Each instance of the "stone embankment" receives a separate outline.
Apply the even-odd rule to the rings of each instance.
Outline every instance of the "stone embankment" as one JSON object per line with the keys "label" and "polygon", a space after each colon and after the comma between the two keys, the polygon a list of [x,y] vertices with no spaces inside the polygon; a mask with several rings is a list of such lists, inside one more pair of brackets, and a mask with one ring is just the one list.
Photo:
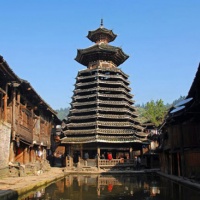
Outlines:
{"label": "stone embankment", "polygon": [[60,168],[52,167],[52,168],[45,172],[46,173],[41,173],[37,175],[28,176],[20,177],[7,177],[0,179],[0,200],[10,200],[17,199],[18,197],[23,195],[31,191],[41,187],[44,186],[46,186],[57,180],[58,180],[64,177],[65,176],[64,169]]}
{"label": "stone embankment", "polygon": [[200,190],[200,182],[197,182],[192,179],[189,179],[185,177],[180,177],[173,175],[166,174],[161,172],[156,172],[161,176],[163,176],[170,179],[171,180],[179,184],[181,184],[189,187],[192,188]]}

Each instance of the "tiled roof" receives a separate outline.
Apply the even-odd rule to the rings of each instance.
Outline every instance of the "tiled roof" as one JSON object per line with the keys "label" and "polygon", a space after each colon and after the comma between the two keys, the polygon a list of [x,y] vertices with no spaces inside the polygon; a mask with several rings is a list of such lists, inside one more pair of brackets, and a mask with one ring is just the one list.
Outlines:
{"label": "tiled roof", "polygon": [[109,30],[103,27],[101,27],[97,29],[92,31],[88,31],[88,36],[87,34],[88,40],[89,38],[92,42],[96,42],[96,41],[100,36],[101,35],[103,34],[107,36],[108,40],[108,42],[110,42],[114,41],[117,36],[118,35],[114,34],[112,30]]}
{"label": "tiled roof", "polygon": [[86,66],[88,66],[89,62],[96,60],[106,60],[111,61],[117,65],[118,66],[124,62],[129,56],[125,54],[121,48],[109,45],[110,44],[101,43],[100,44],[96,44],[91,47],[83,49],[78,49],[77,51],[77,55],[75,59],[78,62]]}
{"label": "tiled roof", "polygon": [[94,142],[109,143],[140,143],[147,142],[145,141],[141,141],[141,139],[139,139],[133,136],[123,136],[119,137],[111,136],[102,136],[97,135],[99,136],[95,136],[73,137],[74,138],[69,137],[65,137],[61,139],[61,143],[75,144],[78,143],[90,143]]}

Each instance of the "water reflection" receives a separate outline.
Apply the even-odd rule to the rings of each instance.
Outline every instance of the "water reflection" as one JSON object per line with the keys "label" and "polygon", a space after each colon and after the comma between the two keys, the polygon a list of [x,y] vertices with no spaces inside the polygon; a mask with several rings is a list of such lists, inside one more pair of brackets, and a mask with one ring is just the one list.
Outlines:
{"label": "water reflection", "polygon": [[49,200],[89,200],[102,199],[106,200],[115,199],[124,200],[122,199],[130,200],[128,199],[147,200],[155,199],[160,200],[189,200],[187,199],[195,200],[199,199],[200,192],[184,187],[162,177],[160,177],[154,174],[125,174],[123,175],[117,175],[113,176],[109,175],[105,175],[87,176],[81,175],[73,176],[75,175],[70,175],[61,180],[57,182],[52,184],[44,189],[38,191],[26,198],[23,198],[23,200],[38,200],[42,199]]}

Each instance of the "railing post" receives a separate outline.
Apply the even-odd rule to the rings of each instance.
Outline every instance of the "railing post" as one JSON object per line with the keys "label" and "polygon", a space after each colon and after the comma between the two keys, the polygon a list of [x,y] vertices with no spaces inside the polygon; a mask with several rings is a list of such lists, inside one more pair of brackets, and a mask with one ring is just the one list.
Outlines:
{"label": "railing post", "polygon": [[98,171],[100,168],[100,158],[101,157],[97,156],[97,165]]}
{"label": "railing post", "polygon": [[97,165],[98,171],[100,168],[100,149],[101,148],[97,147]]}

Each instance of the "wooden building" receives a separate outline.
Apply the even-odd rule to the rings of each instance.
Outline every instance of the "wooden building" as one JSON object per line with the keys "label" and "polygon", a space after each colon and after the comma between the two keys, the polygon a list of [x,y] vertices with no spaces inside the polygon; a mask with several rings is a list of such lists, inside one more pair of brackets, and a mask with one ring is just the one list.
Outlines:
{"label": "wooden building", "polygon": [[34,163],[38,159],[46,159],[47,150],[50,149],[51,141],[51,137],[52,129],[59,121],[56,115],[57,114],[36,92],[29,82],[25,80],[19,78],[12,70],[2,56],[0,56],[0,139],[0,148],[1,152],[0,161],[1,165],[0,168],[7,168],[9,163],[18,163],[23,164]]}
{"label": "wooden building", "polygon": [[[140,124],[137,118],[138,116],[132,98],[130,83],[128,80],[128,75],[123,72],[118,66],[122,64],[129,56],[125,54],[121,48],[109,45],[109,43],[115,40],[116,36],[111,29],[109,30],[103,27],[103,22],[98,29],[88,32],[87,38],[96,44],[86,49],[78,49],[75,60],[87,68],[78,72],[75,85],[74,94],[72,98],[71,107],[64,132],[65,136],[61,141],[62,144],[66,146],[69,157],[69,161],[68,166],[72,166],[75,163],[83,163],[84,158],[88,160],[86,165],[98,165],[98,167],[115,166],[125,161],[121,159],[128,158],[130,163],[133,162],[134,151],[142,151],[142,145],[147,143],[147,134],[143,132],[143,128]],[[112,160],[106,160],[111,153]]]}
{"label": "wooden building", "polygon": [[198,70],[195,77],[187,96],[186,99],[180,102],[176,105],[169,111],[164,124],[163,124],[161,137],[160,138],[160,147],[159,145],[161,168],[162,172],[169,174],[200,180],[200,64]]}
{"label": "wooden building", "polygon": [[158,128],[150,121],[148,121],[143,123],[143,127],[145,128],[145,132],[149,135],[147,137],[149,141],[149,145],[145,145],[143,149],[143,155],[142,159],[143,161],[143,165],[147,168],[159,168],[160,164],[159,163],[159,155],[157,151],[157,149],[159,145],[158,141],[159,135]]}

